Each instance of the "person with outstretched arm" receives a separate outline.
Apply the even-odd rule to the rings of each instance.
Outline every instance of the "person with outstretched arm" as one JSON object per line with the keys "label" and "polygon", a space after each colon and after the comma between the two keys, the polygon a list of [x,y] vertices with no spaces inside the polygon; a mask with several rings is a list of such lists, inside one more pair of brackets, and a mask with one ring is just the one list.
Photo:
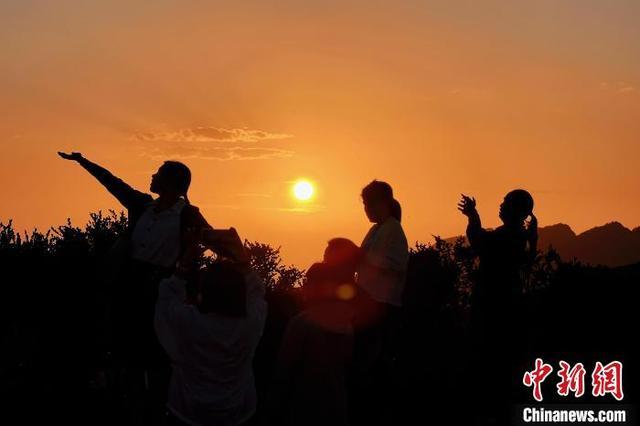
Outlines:
{"label": "person with outstretched arm", "polygon": [[[61,158],[78,163],[95,178],[128,210],[128,229],[110,253],[112,271],[108,271],[111,277],[106,304],[107,318],[107,340],[104,344],[109,362],[121,372],[117,375],[123,378],[123,394],[130,388],[143,390],[138,394],[130,395],[126,398],[144,400],[149,398],[148,393],[152,394],[151,399],[160,399],[159,406],[163,406],[162,400],[169,374],[169,363],[155,335],[153,327],[153,314],[160,279],[171,275],[178,259],[186,247],[185,238],[191,232],[211,227],[196,206],[190,204],[187,195],[191,180],[191,172],[185,164],[175,161],[165,161],[152,176],[149,189],[155,196],[135,189],[103,167],[87,159],[79,152],[68,153],[58,152]],[[131,416],[152,423],[162,414],[149,409],[142,409],[143,412],[130,412]],[[130,406],[143,406],[135,403]]]}
{"label": "person with outstretched arm", "polygon": [[68,153],[58,152],[61,158],[77,162],[103,185],[128,211],[129,223],[129,235],[131,242],[131,257],[139,261],[166,268],[173,268],[183,248],[182,240],[189,229],[211,227],[196,207],[190,204],[187,194],[191,180],[191,172],[187,166],[178,161],[166,161],[152,176],[149,191],[158,195],[156,199],[150,194],[135,189],[106,169],[82,156],[79,152]]}

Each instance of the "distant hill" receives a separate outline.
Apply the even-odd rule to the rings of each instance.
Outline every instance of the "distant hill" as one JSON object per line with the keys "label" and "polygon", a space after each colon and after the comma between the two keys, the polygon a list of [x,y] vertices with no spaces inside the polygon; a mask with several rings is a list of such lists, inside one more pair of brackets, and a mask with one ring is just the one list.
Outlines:
{"label": "distant hill", "polygon": [[611,222],[604,225],[593,228],[577,235],[569,225],[561,223],[539,228],[539,249],[546,249],[551,246],[557,250],[563,259],[568,260],[576,259],[588,264],[616,267],[640,262],[640,226],[630,230],[618,222]]}

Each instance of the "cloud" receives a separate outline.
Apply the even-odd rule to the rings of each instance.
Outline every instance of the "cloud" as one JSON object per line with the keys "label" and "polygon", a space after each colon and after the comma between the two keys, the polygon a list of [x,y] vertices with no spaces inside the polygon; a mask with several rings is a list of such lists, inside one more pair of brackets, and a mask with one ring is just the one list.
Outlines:
{"label": "cloud", "polygon": [[274,133],[256,129],[240,128],[229,129],[210,126],[199,126],[201,127],[186,128],[173,131],[151,132],[139,132],[132,135],[130,139],[134,142],[134,147],[140,151],[141,155],[157,159],[187,159],[192,158],[223,161],[236,160],[258,160],[291,158],[294,154],[293,150],[273,146],[274,142],[292,138],[294,136],[283,133]]}
{"label": "cloud", "polygon": [[251,160],[284,159],[294,156],[294,152],[286,149],[271,147],[219,146],[190,146],[174,145],[172,146],[156,146],[143,148],[142,155],[157,159],[190,159],[195,158],[199,159],[224,161],[235,160]]}
{"label": "cloud", "polygon": [[170,142],[179,143],[202,142],[237,143],[252,143],[264,141],[290,139],[293,135],[282,133],[274,133],[261,130],[244,128],[235,128],[229,129],[210,126],[200,126],[198,127],[180,129],[176,131],[162,132],[138,132],[133,135],[133,139],[144,142]]}

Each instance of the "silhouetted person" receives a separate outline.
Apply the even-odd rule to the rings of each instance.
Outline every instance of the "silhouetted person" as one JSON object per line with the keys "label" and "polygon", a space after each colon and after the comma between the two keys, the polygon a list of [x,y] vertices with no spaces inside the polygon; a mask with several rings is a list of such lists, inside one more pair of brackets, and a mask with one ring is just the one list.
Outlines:
{"label": "silhouetted person", "polygon": [[[177,270],[171,277],[161,281],[155,314],[155,328],[160,341],[172,362],[172,373],[167,404],[174,424],[225,426],[240,425],[248,421],[256,410],[256,393],[253,370],[253,358],[265,324],[267,306],[264,297],[264,284],[245,259],[219,260],[197,271],[194,261],[201,251],[195,244],[180,260]],[[193,303],[185,302],[187,295],[186,286],[190,280],[195,281],[197,293]],[[238,237],[235,247],[243,247]]]}
{"label": "silhouetted person", "polygon": [[[159,405],[153,400],[160,397],[160,406],[168,377],[168,361],[156,338],[153,328],[153,314],[159,280],[172,274],[176,262],[185,246],[184,241],[189,230],[211,228],[197,208],[189,203],[187,196],[192,174],[186,165],[175,161],[166,161],[151,178],[150,191],[158,195],[156,199],[149,194],[136,190],[104,168],[88,160],[76,152],[69,154],[58,152],[62,158],[77,162],[93,176],[127,209],[129,221],[126,235],[119,241],[117,256],[122,259],[111,290],[112,296],[109,308],[112,324],[112,347],[115,364],[124,368],[125,374],[124,388],[140,389],[144,391],[132,397],[130,390],[125,390],[128,401],[135,400],[134,405]],[[146,418],[154,408],[131,407],[134,423],[143,423],[154,420]],[[150,398],[151,402],[142,402]]]}
{"label": "silhouetted person", "polygon": [[[401,306],[409,259],[408,243],[401,224],[401,208],[399,202],[394,198],[392,188],[388,183],[374,180],[363,189],[361,194],[367,219],[374,224],[365,237],[361,245],[361,257],[357,272],[357,284],[359,290],[355,304],[356,310],[355,320],[356,338],[354,361],[357,378],[354,382],[361,388],[354,393],[371,415],[368,421],[381,422],[382,417],[379,410],[390,405],[389,395],[390,389],[379,380],[390,372],[395,356],[396,343],[399,327],[399,310]],[[377,375],[371,374],[374,370],[378,371]]]}
{"label": "silhouetted person", "polygon": [[347,389],[347,370],[351,361],[353,344],[352,311],[351,301],[354,291],[355,259],[358,251],[357,246],[343,239],[331,241],[325,252],[325,262],[313,264],[307,271],[303,292],[305,306],[302,312],[290,320],[283,339],[272,384],[269,392],[268,411],[269,424],[290,426],[323,425],[348,425],[349,419]]}
{"label": "silhouetted person", "polygon": [[407,240],[401,225],[401,208],[399,203],[393,196],[392,188],[388,183],[374,180],[363,189],[361,194],[367,219],[374,224],[368,232],[361,245],[362,257],[358,270],[358,285],[374,300],[379,303],[398,307],[402,306],[402,296],[409,256]]}
{"label": "silhouetted person", "polygon": [[323,264],[330,265],[333,269],[333,273],[337,275],[337,279],[341,282],[355,284],[355,274],[362,257],[360,248],[352,241],[346,238],[340,237],[329,239],[323,255]]}
{"label": "silhouetted person", "polygon": [[63,159],[75,161],[93,176],[127,209],[129,221],[129,236],[131,241],[130,258],[159,267],[173,269],[183,247],[182,241],[187,230],[194,228],[211,228],[197,207],[190,204],[187,195],[191,180],[191,172],[187,166],[177,161],[166,161],[152,176],[149,191],[158,195],[156,199],[150,194],[136,190],[104,168],[83,157],[81,153],[75,152],[70,154],[58,152]]}
{"label": "silhouetted person", "polygon": [[[518,189],[508,193],[500,207],[499,216],[504,224],[494,230],[483,230],[474,198],[463,195],[458,208],[468,218],[467,237],[472,248],[480,259],[478,279],[472,295],[472,335],[475,360],[474,367],[474,381],[475,397],[487,412],[487,417],[503,424],[507,421],[510,391],[513,384],[511,372],[522,348],[523,336],[526,332],[522,318],[524,308],[523,299],[523,268],[535,258],[537,247],[537,220],[533,214],[533,199],[527,191]],[[528,226],[525,221],[529,216],[531,220]]]}

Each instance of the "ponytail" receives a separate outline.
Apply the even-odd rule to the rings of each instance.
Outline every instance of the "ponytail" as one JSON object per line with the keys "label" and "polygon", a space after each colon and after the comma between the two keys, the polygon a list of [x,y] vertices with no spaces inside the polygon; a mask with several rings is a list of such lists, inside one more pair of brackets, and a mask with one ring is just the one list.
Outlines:
{"label": "ponytail", "polygon": [[391,216],[395,218],[399,222],[401,222],[402,210],[400,203],[395,199],[395,198],[391,200],[390,208],[391,212]]}

